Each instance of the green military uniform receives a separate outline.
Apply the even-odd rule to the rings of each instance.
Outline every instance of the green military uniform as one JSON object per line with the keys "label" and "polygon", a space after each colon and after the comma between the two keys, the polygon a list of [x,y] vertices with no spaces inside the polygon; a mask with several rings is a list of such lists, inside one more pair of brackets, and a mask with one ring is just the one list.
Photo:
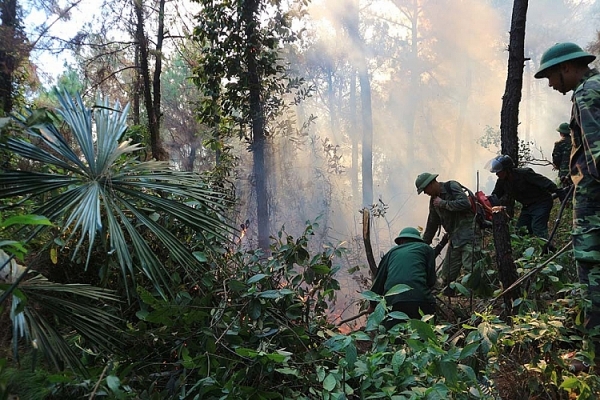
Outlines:
{"label": "green military uniform", "polygon": [[455,181],[449,181],[445,183],[441,182],[441,192],[439,196],[442,200],[439,206],[435,208],[432,197],[429,204],[429,214],[423,238],[425,243],[430,244],[441,225],[449,236],[449,246],[443,266],[441,274],[444,284],[448,285],[458,278],[462,265],[471,270],[477,260],[479,252],[480,233],[475,223],[475,214],[472,209],[469,199],[463,190],[461,184]]}
{"label": "green military uniform", "polygon": [[593,68],[585,76],[573,92],[572,100],[573,104],[570,124],[573,135],[573,146],[570,165],[571,173],[571,178],[575,186],[573,206],[573,249],[582,283],[587,283],[592,305],[592,309],[588,316],[588,327],[600,326],[600,73]]}
{"label": "green military uniform", "polygon": [[[423,242],[417,230],[409,227],[402,230],[396,240],[399,245],[395,246],[384,255],[379,264],[377,274],[373,283],[371,291],[380,295],[384,295],[393,287],[399,284],[410,286],[412,290],[386,297],[386,303],[395,311],[405,312],[411,318],[420,318],[419,309],[426,314],[435,314],[435,299],[431,290],[435,285],[436,281],[435,264],[435,256],[433,248]],[[388,328],[392,327],[394,320],[383,323]],[[400,243],[398,239],[404,239],[408,242]],[[377,305],[372,303],[372,308]]]}
{"label": "green military uniform", "polygon": [[377,273],[371,291],[380,295],[384,294],[397,284],[403,284],[410,286],[412,290],[391,296],[386,299],[386,303],[390,305],[400,302],[417,302],[436,303],[431,291],[436,282],[434,249],[423,242],[410,242],[401,245],[395,246],[385,254],[379,264]]}
{"label": "green military uniform", "polygon": [[570,176],[569,162],[571,151],[571,139],[568,135],[567,137],[563,137],[559,140],[555,142],[552,154],[552,162],[554,166],[558,171],[558,177],[561,183],[565,180],[565,178]]}

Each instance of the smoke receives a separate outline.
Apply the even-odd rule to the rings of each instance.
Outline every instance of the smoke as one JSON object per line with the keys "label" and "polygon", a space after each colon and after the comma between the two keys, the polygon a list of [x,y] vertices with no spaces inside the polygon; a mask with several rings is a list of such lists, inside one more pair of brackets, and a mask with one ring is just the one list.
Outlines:
{"label": "smoke", "polygon": [[[360,158],[363,131],[360,109],[360,87],[355,71],[359,60],[366,60],[370,74],[373,122],[373,197],[376,204],[371,236],[376,260],[390,248],[397,233],[406,226],[424,227],[427,217],[429,196],[417,195],[414,182],[420,172],[439,173],[439,181],[456,180],[474,190],[491,191],[496,176],[483,169],[486,162],[499,152],[499,147],[481,147],[481,138],[492,133],[499,134],[501,106],[506,84],[509,36],[512,2],[472,0],[359,1],[349,0],[315,0],[311,4],[301,65],[294,65],[315,89],[313,96],[302,104],[301,116],[315,115],[317,120],[295,150],[278,139],[272,141],[273,167],[279,171],[274,224],[286,221],[290,230],[302,228],[290,226],[290,222],[321,217],[322,240],[344,241],[351,247],[360,243],[362,230],[359,210],[362,206]],[[553,144],[558,138],[555,128],[570,116],[570,100],[551,90],[544,81],[532,79],[542,52],[556,41],[573,41],[585,46],[594,39],[596,22],[588,19],[594,2],[548,0],[531,3],[527,19],[526,58],[520,115],[519,138],[532,143],[533,156],[549,159]],[[357,21],[364,46],[357,45],[348,34],[348,27]],[[321,145],[326,141],[337,148],[334,173],[328,151]],[[347,262],[366,265],[364,255],[354,251]],[[549,167],[533,166],[537,171],[555,179],[557,174]],[[353,160],[354,146],[359,157]]]}

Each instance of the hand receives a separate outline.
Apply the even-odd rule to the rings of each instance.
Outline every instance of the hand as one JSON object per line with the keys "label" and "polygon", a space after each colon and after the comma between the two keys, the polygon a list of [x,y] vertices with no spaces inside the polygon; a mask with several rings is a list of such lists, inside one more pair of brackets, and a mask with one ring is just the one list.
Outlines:
{"label": "hand", "polygon": [[442,199],[438,196],[433,199],[433,205],[436,207],[440,207],[440,205],[442,201]]}

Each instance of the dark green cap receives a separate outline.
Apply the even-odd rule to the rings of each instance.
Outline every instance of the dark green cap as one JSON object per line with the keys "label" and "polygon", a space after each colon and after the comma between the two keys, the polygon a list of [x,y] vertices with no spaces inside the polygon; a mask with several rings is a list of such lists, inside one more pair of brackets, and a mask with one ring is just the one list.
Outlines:
{"label": "dark green cap", "polygon": [[403,238],[408,238],[417,239],[421,241],[422,241],[421,235],[417,229],[413,227],[406,227],[399,233],[397,238],[395,239],[395,243],[399,245],[399,240]]}

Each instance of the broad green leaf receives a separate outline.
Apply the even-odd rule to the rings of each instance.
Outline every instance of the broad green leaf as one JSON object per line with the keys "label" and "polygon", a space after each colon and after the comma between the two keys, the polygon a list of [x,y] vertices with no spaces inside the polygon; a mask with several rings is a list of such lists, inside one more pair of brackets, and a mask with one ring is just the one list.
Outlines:
{"label": "broad green leaf", "polygon": [[401,320],[407,320],[411,318],[406,314],[403,312],[397,311],[393,311],[389,313],[389,317],[394,319]]}
{"label": "broad green leaf", "polygon": [[283,368],[276,368],[275,370],[280,373],[287,375],[292,375],[298,377],[300,376],[300,374],[298,370],[296,369],[285,367]]}
{"label": "broad green leaf", "polygon": [[196,251],[192,253],[193,255],[199,262],[204,263],[208,261],[208,259],[205,254],[204,252]]}
{"label": "broad green leaf", "polygon": [[574,377],[568,377],[561,383],[560,387],[564,389],[574,389],[578,387],[579,387],[580,383],[578,378]]}
{"label": "broad green leaf", "polygon": [[269,275],[264,274],[260,273],[262,274],[257,274],[253,276],[247,280],[247,284],[252,284],[258,282],[268,276]]}
{"label": "broad green leaf", "polygon": [[329,373],[323,382],[323,387],[326,391],[330,392],[336,387],[337,381],[334,375],[330,373]]}
{"label": "broad green leaf", "polygon": [[474,342],[467,345],[463,348],[460,354],[459,359],[460,360],[462,360],[472,355],[476,352],[479,347],[480,344],[478,342]]}
{"label": "broad green leaf", "polygon": [[262,311],[262,306],[259,299],[254,299],[250,301],[249,308],[249,315],[253,320],[257,320],[261,315]]}
{"label": "broad green leaf", "polygon": [[406,351],[404,350],[400,350],[396,352],[395,352],[393,356],[392,357],[391,363],[395,374],[398,374],[400,370],[401,365],[402,366],[406,359]]}
{"label": "broad green leaf", "polygon": [[109,375],[106,379],[107,385],[113,392],[119,392],[120,390],[120,380],[117,376],[113,375]]}
{"label": "broad green leaf", "polygon": [[8,227],[15,224],[24,225],[46,225],[51,226],[52,224],[46,217],[38,215],[18,215],[16,216],[12,216],[8,218],[0,223],[0,227]]}
{"label": "broad green leaf", "polygon": [[457,363],[450,361],[440,361],[440,369],[447,382],[450,386],[454,386],[457,384],[458,380]]}
{"label": "broad green leaf", "polygon": [[381,301],[382,298],[383,297],[371,291],[365,291],[360,294],[364,297],[364,298],[370,301]]}
{"label": "broad green leaf", "polygon": [[346,348],[352,342],[352,338],[348,336],[342,335],[335,335],[329,339],[325,342],[325,346],[329,347],[332,351],[340,351]]}
{"label": "broad green leaf", "polygon": [[367,320],[367,325],[365,330],[368,331],[376,330],[383,321],[385,317],[386,313],[386,307],[384,302],[380,302],[376,307],[374,311],[369,316]]}
{"label": "broad green leaf", "polygon": [[411,319],[410,322],[411,327],[416,330],[420,338],[425,342],[430,341],[437,344],[439,340],[438,339],[433,329],[430,325],[423,321],[414,319]]}
{"label": "broad green leaf", "polygon": [[398,294],[400,294],[411,290],[413,289],[409,286],[404,284],[397,284],[391,288],[386,292],[385,296],[392,296]]}
{"label": "broad green leaf", "polygon": [[321,264],[316,264],[318,265],[312,265],[311,264],[310,269],[319,274],[327,274],[331,272],[331,268],[325,265]]}
{"label": "broad green leaf", "polygon": [[275,299],[283,297],[279,290],[265,290],[267,291],[259,292],[258,293],[258,297],[262,298]]}
{"label": "broad green leaf", "polygon": [[351,341],[346,347],[346,357],[345,357],[349,367],[353,368],[358,356],[357,349],[355,345]]}
{"label": "broad green leaf", "polygon": [[255,350],[247,348],[245,348],[239,347],[235,349],[235,352],[240,355],[246,357],[253,358],[257,357],[259,353]]}

